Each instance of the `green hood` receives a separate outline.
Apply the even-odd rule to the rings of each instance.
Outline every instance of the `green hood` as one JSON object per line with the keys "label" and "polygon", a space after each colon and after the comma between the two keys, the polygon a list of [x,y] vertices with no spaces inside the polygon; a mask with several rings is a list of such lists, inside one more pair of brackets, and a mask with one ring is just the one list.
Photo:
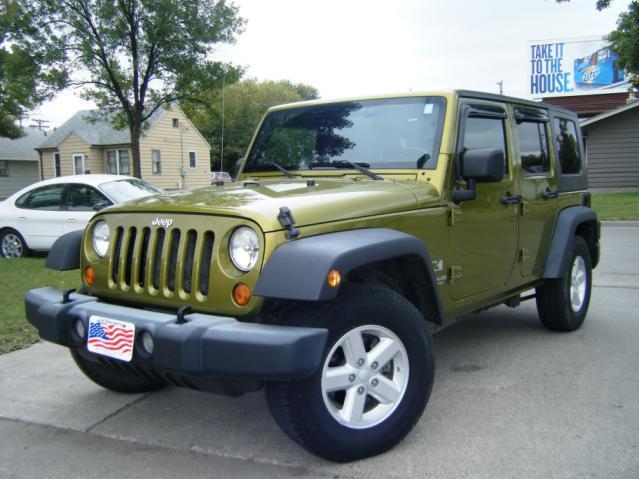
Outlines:
{"label": "green hood", "polygon": [[213,186],[191,191],[181,191],[158,196],[144,198],[105,210],[106,214],[127,212],[194,213],[244,217],[253,220],[266,232],[283,229],[277,218],[280,207],[289,207],[298,227],[322,223],[409,210],[422,206],[424,202],[438,198],[436,189],[432,186],[414,181],[382,181],[323,178],[315,179],[315,186],[307,186],[306,179],[277,179],[254,182],[245,181],[221,186]]}

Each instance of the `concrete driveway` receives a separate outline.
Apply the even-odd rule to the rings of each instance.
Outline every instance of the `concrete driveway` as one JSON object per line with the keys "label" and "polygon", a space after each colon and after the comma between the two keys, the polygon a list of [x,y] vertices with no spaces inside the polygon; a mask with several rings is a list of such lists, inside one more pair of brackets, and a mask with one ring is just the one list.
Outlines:
{"label": "concrete driveway", "polygon": [[29,349],[0,356],[0,477],[232,477],[503,478],[639,478],[639,270],[639,227],[608,227],[603,229],[603,260],[596,273],[589,317],[581,330],[571,334],[550,333],[540,326],[533,303],[526,303],[516,310],[501,307],[469,317],[436,334],[437,375],[434,391],[425,413],[411,434],[399,446],[384,455],[345,465],[332,464],[310,455],[286,438],[271,418],[261,393],[230,399],[174,388],[147,395],[119,395],[99,388],[81,376],[65,349],[49,344],[37,344]]}

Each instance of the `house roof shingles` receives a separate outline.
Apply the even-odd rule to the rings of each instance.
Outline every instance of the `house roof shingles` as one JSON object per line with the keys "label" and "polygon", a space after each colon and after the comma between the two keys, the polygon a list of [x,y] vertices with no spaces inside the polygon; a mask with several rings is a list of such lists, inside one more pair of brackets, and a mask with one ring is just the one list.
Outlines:
{"label": "house roof shingles", "polygon": [[[110,115],[98,115],[99,110],[81,110],[76,113],[47,137],[44,141],[36,147],[41,150],[57,148],[69,135],[75,134],[81,138],[90,145],[113,145],[126,144],[130,143],[130,133],[128,129],[117,130],[113,128]],[[167,112],[164,108],[160,108],[153,113],[146,123],[152,126]]]}
{"label": "house roof shingles", "polygon": [[25,136],[12,140],[8,138],[0,138],[0,160],[29,161],[39,161],[39,153],[35,150],[47,137],[43,131],[30,128],[24,128]]}

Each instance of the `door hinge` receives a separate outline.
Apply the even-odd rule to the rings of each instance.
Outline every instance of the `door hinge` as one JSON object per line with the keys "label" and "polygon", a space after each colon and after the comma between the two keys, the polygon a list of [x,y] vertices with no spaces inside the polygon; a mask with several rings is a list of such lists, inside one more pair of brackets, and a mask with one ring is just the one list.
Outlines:
{"label": "door hinge", "polygon": [[524,201],[523,200],[519,206],[519,212],[521,216],[525,216],[529,211],[529,206],[528,202]]}
{"label": "door hinge", "polygon": [[453,284],[458,280],[462,278],[463,274],[462,272],[463,270],[462,266],[452,266],[449,268],[448,275],[448,280],[449,284]]}
{"label": "door hinge", "polygon": [[531,258],[528,252],[528,249],[524,248],[523,248],[519,250],[519,252],[518,259],[519,263],[524,263]]}
{"label": "door hinge", "polygon": [[456,221],[456,217],[455,210],[453,209],[449,209],[448,212],[448,226],[454,226]]}

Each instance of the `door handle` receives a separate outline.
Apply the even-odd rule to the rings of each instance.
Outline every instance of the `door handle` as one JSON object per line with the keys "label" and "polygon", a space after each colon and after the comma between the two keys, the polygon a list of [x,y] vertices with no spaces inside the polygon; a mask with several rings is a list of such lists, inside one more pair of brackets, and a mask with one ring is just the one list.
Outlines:
{"label": "door handle", "polygon": [[558,198],[558,192],[556,191],[554,191],[546,190],[543,195],[545,199],[553,199]]}
{"label": "door handle", "polygon": [[517,204],[521,203],[522,199],[521,195],[510,196],[508,192],[506,195],[501,198],[501,203],[506,205],[510,205]]}
{"label": "door handle", "polygon": [[26,221],[27,219],[27,217],[23,216],[19,217],[18,216],[18,220],[22,221]]}
{"label": "door handle", "polygon": [[70,223],[74,223],[78,221],[74,218],[69,218],[65,220],[67,221],[66,222]]}

